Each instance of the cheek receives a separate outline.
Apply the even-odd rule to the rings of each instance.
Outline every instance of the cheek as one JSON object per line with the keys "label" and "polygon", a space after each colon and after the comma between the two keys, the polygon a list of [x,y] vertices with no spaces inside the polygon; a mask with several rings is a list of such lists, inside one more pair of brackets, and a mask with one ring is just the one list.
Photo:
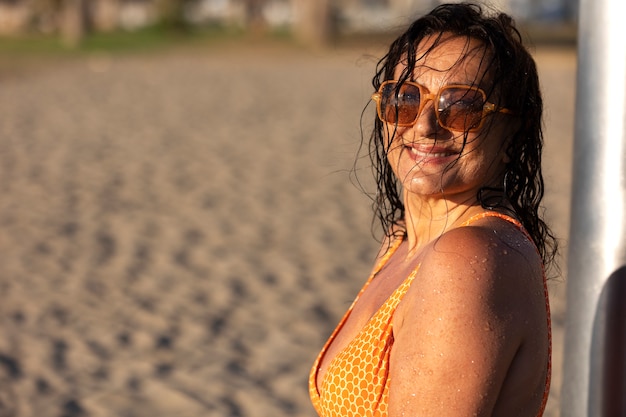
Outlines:
{"label": "cheek", "polygon": [[497,175],[505,166],[507,160],[509,159],[504,151],[501,143],[477,143],[472,147],[467,147],[464,153],[464,158],[466,162],[466,167],[473,175],[481,177],[489,177]]}
{"label": "cheek", "polygon": [[387,125],[384,127],[383,144],[383,148],[387,154],[393,151],[402,143],[401,136],[403,132],[402,128],[396,127],[392,125]]}
{"label": "cheek", "polygon": [[392,124],[386,124],[383,128],[384,132],[385,144],[385,148],[389,145],[393,143],[394,145],[398,143],[402,143],[402,138],[408,138],[409,136],[413,137],[412,128],[408,127],[397,126]]}
{"label": "cheek", "polygon": [[463,154],[470,153],[475,153],[481,155],[479,156],[487,161],[485,162],[507,162],[511,159],[506,155],[505,142],[503,138],[504,132],[492,130],[491,131],[472,136],[471,133],[467,138],[465,145]]}
{"label": "cheek", "polygon": [[396,167],[400,162],[403,147],[399,146],[397,141],[394,141],[391,145],[386,147],[385,151],[387,160],[392,167]]}

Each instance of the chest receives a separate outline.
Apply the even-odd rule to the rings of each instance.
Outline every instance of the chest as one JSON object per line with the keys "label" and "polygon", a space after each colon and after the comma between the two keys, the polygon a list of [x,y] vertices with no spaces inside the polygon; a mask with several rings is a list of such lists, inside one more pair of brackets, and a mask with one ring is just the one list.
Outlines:
{"label": "chest", "polygon": [[318,367],[317,382],[321,383],[333,359],[348,346],[351,342],[355,340],[376,314],[382,314],[380,309],[389,306],[391,302],[390,298],[414,271],[417,267],[417,263],[403,261],[404,257],[398,252],[397,256],[392,257],[364,289],[347,317],[336,331],[329,343]]}

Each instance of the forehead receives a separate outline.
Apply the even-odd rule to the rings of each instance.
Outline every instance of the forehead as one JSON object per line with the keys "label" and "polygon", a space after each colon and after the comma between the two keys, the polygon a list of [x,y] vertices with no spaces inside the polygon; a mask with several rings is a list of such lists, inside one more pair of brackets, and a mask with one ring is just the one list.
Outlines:
{"label": "forehead", "polygon": [[[484,43],[476,39],[463,36],[455,36],[451,34],[432,35],[423,39],[418,45],[416,51],[416,62],[410,78],[417,80],[425,79],[424,81],[433,78],[443,84],[450,83],[457,83],[483,85],[488,79],[488,71],[489,53]],[[406,57],[397,64],[395,73],[397,79],[402,73],[407,70],[407,61]]]}

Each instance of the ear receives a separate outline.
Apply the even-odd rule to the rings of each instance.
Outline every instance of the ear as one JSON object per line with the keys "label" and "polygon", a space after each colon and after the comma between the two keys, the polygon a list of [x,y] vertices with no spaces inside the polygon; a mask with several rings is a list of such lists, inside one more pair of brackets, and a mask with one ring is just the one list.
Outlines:
{"label": "ear", "polygon": [[502,161],[507,165],[511,162],[511,158],[509,156],[507,152],[508,146],[508,142],[505,142],[502,152]]}
{"label": "ear", "polygon": [[520,128],[520,121],[516,120],[510,131],[510,133],[505,136],[502,146],[501,150],[501,154],[502,160],[505,164],[509,164],[512,160],[508,153],[510,147],[513,142],[519,134],[523,134]]}
{"label": "ear", "polygon": [[503,141],[501,147],[500,146],[499,156],[502,162],[506,165],[507,165],[511,162],[511,158],[508,153],[508,150],[510,146],[513,139],[513,136],[507,135]]}

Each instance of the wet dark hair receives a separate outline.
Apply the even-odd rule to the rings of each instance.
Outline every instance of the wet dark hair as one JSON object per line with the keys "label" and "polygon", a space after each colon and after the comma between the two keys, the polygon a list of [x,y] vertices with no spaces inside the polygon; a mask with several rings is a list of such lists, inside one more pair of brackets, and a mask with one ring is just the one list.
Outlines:
{"label": "wet dark hair", "polygon": [[[484,188],[479,191],[477,197],[483,207],[490,209],[512,210],[530,235],[546,265],[553,264],[557,248],[556,239],[538,211],[545,191],[541,167],[541,156],[543,144],[542,119],[543,106],[536,66],[532,57],[523,44],[522,38],[511,17],[502,13],[486,14],[481,6],[469,3],[442,4],[411,24],[408,29],[392,43],[386,55],[378,62],[377,71],[371,83],[377,91],[383,81],[393,79],[397,65],[401,62],[407,66],[400,77],[400,83],[410,78],[418,62],[445,39],[444,34],[468,38],[467,47],[470,39],[480,40],[485,51],[480,66],[488,68],[491,86],[486,92],[489,100],[512,111],[517,119],[516,129],[506,142],[506,152],[511,161],[506,164],[504,176],[504,187],[500,189]],[[403,221],[405,210],[401,195],[400,186],[387,159],[384,125],[377,117],[370,140],[370,152],[377,188],[377,193],[373,203],[374,212],[388,236],[404,230]],[[434,44],[420,57],[415,56],[420,41],[434,35]],[[505,203],[494,201],[494,190]]]}

